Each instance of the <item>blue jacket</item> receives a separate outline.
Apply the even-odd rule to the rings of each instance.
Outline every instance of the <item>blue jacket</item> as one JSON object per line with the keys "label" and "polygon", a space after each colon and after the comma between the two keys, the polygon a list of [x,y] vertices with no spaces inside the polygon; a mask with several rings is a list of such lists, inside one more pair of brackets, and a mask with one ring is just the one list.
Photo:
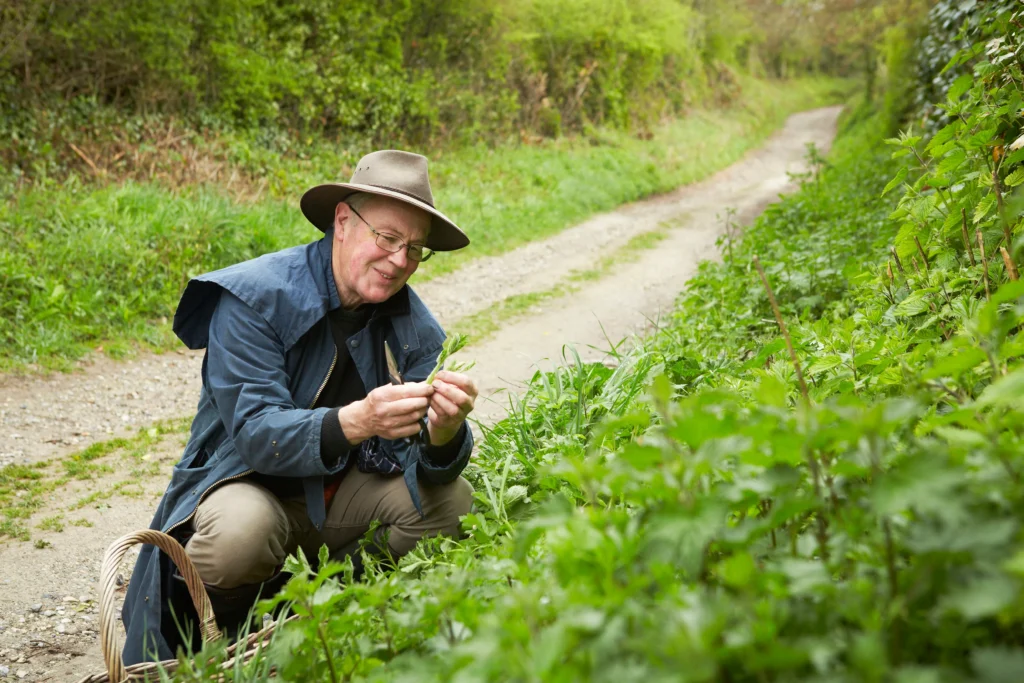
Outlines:
{"label": "blue jacket", "polygon": [[[331,232],[319,241],[270,254],[192,279],[183,293],[173,320],[174,333],[191,349],[207,348],[202,367],[202,390],[190,437],[150,526],[168,533],[185,531],[200,502],[218,485],[255,473],[302,478],[309,518],[318,530],[324,523],[323,478],[345,468],[347,457],[342,457],[334,467],[326,468],[320,454],[321,423],[329,408],[312,408],[337,361],[337,351],[326,313],[341,306],[331,268],[331,236]],[[407,381],[424,381],[438,356],[446,334],[419,298],[408,286],[377,308],[365,328],[348,339],[349,354],[367,390],[389,383],[382,345],[386,339]],[[173,572],[169,558],[152,546],[141,549],[121,612],[128,635],[123,653],[125,664],[172,658],[179,641],[168,603]],[[401,465],[413,503],[421,510],[417,480],[440,484],[455,480],[467,464],[472,447],[472,431],[467,429],[457,457],[451,464],[439,468],[423,457],[419,447],[403,441],[380,441]]]}

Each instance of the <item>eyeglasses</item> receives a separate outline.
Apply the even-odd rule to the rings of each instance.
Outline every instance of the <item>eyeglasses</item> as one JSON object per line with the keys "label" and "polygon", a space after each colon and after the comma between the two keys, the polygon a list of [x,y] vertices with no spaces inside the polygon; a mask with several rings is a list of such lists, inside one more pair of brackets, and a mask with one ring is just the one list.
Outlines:
{"label": "eyeglasses", "polygon": [[376,245],[387,252],[394,253],[398,252],[405,246],[409,260],[416,262],[422,262],[428,260],[434,253],[434,251],[424,246],[407,243],[397,236],[380,232],[373,228],[359,212],[355,208],[350,206],[352,212],[361,219],[375,236]]}

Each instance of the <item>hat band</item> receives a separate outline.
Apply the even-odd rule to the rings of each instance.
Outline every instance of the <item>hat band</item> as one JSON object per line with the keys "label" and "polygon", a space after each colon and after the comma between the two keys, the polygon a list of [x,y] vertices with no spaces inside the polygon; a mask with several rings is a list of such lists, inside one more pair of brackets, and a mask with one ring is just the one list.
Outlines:
{"label": "hat band", "polygon": [[433,202],[420,197],[406,190],[394,187],[373,183],[366,183],[367,186],[381,188],[379,189],[384,189],[402,194],[412,198],[433,208],[435,208]]}

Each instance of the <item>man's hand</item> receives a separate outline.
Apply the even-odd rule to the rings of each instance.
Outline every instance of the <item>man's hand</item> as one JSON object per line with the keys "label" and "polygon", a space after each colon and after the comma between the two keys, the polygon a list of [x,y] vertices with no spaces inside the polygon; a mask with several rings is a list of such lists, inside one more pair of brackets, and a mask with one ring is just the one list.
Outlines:
{"label": "man's hand", "polygon": [[447,371],[441,371],[436,376],[432,385],[434,390],[429,400],[428,423],[431,444],[437,446],[445,444],[454,437],[473,408],[478,392],[475,382],[468,375]]}
{"label": "man's hand", "polygon": [[354,446],[373,435],[386,439],[395,439],[416,435],[420,429],[419,421],[427,412],[432,396],[436,393],[433,386],[422,383],[409,383],[402,385],[387,385],[379,387],[368,393],[366,398],[352,403],[340,409],[338,415],[341,427],[348,441]]}

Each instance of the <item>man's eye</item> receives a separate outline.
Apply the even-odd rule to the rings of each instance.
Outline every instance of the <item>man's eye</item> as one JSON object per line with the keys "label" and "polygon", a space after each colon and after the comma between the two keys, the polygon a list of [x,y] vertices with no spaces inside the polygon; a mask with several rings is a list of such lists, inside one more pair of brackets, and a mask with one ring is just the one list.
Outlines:
{"label": "man's eye", "polygon": [[402,244],[401,240],[397,237],[389,235],[383,234],[380,237],[384,240],[389,247],[397,247]]}
{"label": "man's eye", "polygon": [[413,255],[418,256],[422,255],[425,247],[418,245],[409,245],[408,252]]}

